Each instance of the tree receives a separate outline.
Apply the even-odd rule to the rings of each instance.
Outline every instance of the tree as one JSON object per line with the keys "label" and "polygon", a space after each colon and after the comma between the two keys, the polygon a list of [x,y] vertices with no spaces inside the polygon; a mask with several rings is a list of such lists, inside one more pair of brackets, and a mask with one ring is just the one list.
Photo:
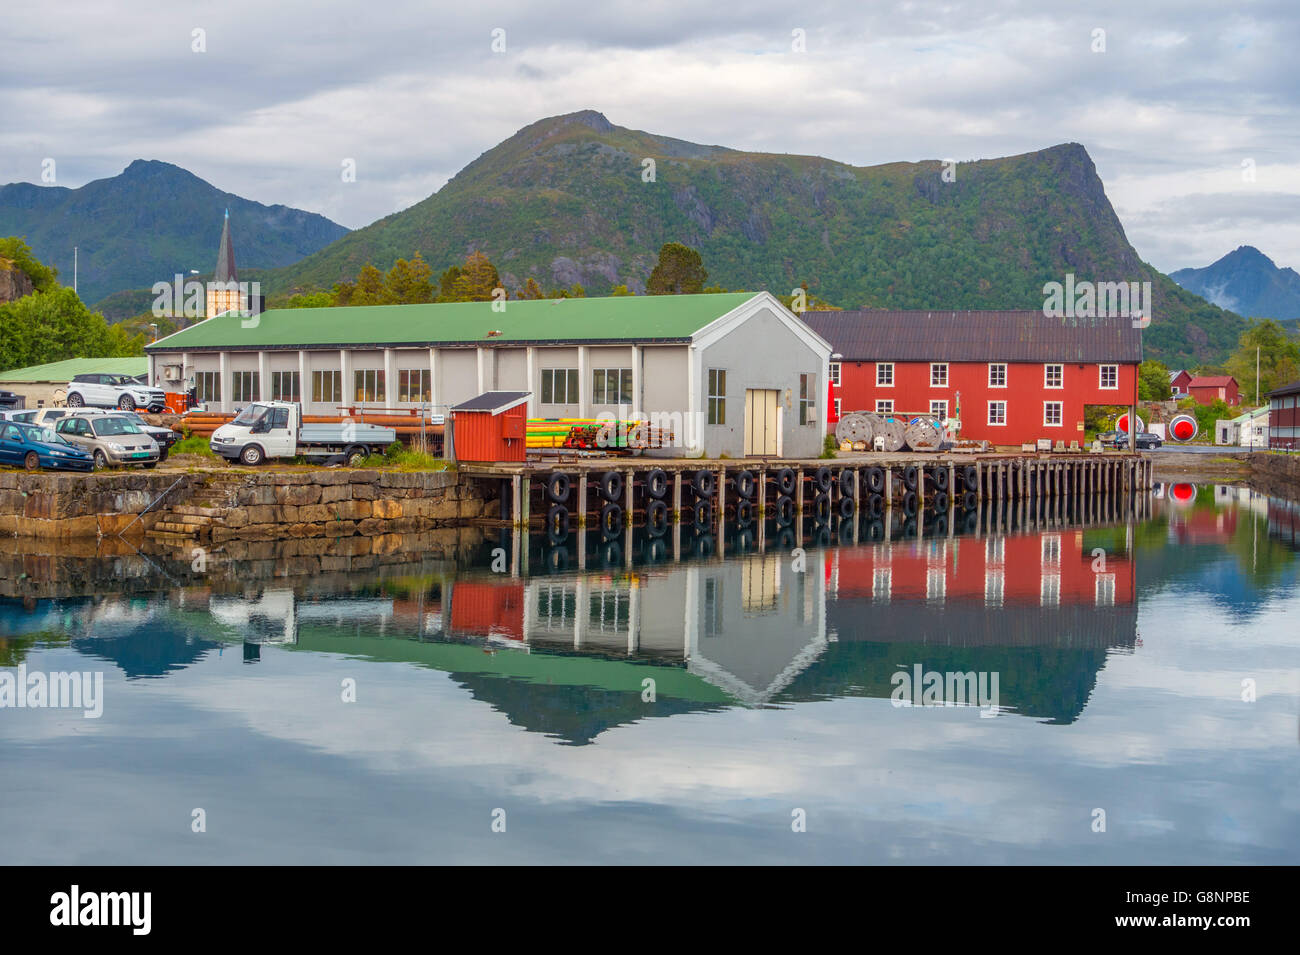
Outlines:
{"label": "tree", "polygon": [[697,294],[702,292],[708,275],[702,264],[702,259],[699,252],[681,243],[671,242],[663,245],[660,251],[658,262],[652,271],[646,286],[647,294]]}
{"label": "tree", "polygon": [[71,288],[57,286],[48,291],[33,293],[0,306],[0,369],[30,366],[77,357],[111,357],[143,354],[144,335],[131,336],[125,329],[110,327],[101,314],[90,312]]}
{"label": "tree", "polygon": [[410,262],[399,258],[389,272],[386,279],[386,301],[395,304],[415,304],[433,302],[433,292],[430,280],[431,269],[417,250]]}
{"label": "tree", "polygon": [[609,293],[611,297],[625,296],[629,296],[633,294],[625,283],[613,287]]}
{"label": "tree", "polygon": [[14,236],[0,238],[0,265],[7,265],[24,273],[31,281],[35,292],[45,292],[54,289],[57,285],[57,270],[40,262],[21,238]]}
{"label": "tree", "polygon": [[279,306],[285,308],[303,308],[328,307],[339,304],[335,292],[321,291],[315,292],[293,294]]}
{"label": "tree", "polygon": [[477,250],[468,256],[453,286],[453,301],[463,302],[476,301],[491,301],[494,297],[494,291],[500,287],[500,278],[496,268],[484,253]]}
{"label": "tree", "polygon": [[1300,377],[1300,341],[1273,319],[1256,320],[1240,335],[1237,348],[1227,361],[1226,372],[1234,376],[1239,384],[1243,398],[1253,403],[1255,394],[1257,348],[1259,360],[1259,396]]}
{"label": "tree", "polygon": [[1172,391],[1169,380],[1169,372],[1167,367],[1164,363],[1157,360],[1145,360],[1139,367],[1139,400],[1154,401],[1166,400],[1171,397]]}
{"label": "tree", "polygon": [[526,282],[524,288],[515,292],[515,298],[518,300],[538,300],[546,298],[545,292],[535,278],[529,277]]}

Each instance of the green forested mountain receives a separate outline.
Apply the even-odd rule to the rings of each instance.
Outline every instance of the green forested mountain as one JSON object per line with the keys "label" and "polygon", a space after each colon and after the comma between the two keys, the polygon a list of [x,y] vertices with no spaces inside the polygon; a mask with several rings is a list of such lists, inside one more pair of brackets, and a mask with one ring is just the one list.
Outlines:
{"label": "green forested mountain", "polygon": [[214,267],[224,211],[229,208],[239,267],[284,266],[320,249],[348,231],[325,217],[280,205],[268,206],[222,191],[180,167],[165,162],[136,160],[117,176],[91,182],[77,189],[16,182],[0,187],[0,234],[24,237],[40,260],[58,268],[61,282],[73,285],[73,246],[78,246],[77,288],[84,302],[95,302],[122,290],[148,288],[154,283],[195,268],[205,275]]}
{"label": "green forested mountain", "polygon": [[[532,277],[548,288],[582,284],[590,294],[603,294],[619,283],[642,291],[663,242],[680,241],[700,251],[712,285],[786,293],[801,282],[822,299],[843,307],[942,308],[1041,307],[1044,284],[1074,272],[1077,281],[1152,281],[1156,316],[1146,336],[1148,354],[1178,366],[1224,360],[1245,324],[1241,317],[1209,304],[1142,262],[1128,241],[1084,146],[1070,143],[1019,156],[960,163],[950,183],[940,161],[857,167],[817,157],[752,153],[701,145],[613,126],[601,113],[586,111],[535,122],[474,160],[432,197],[346,236],[302,261],[267,275],[268,291],[321,288],[352,278],[367,261],[383,269],[419,250],[437,273],[477,249],[487,254],[512,292]],[[654,181],[645,181],[646,159],[654,159]]]}

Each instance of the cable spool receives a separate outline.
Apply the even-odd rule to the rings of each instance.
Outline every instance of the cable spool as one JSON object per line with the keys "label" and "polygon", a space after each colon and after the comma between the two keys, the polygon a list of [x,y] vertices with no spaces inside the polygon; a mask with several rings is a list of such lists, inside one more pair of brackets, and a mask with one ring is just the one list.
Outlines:
{"label": "cable spool", "polygon": [[933,419],[922,417],[912,418],[905,426],[903,437],[908,447],[915,451],[924,452],[934,452],[941,449],[943,442],[943,428]]}
{"label": "cable spool", "polygon": [[901,419],[890,416],[880,417],[875,433],[875,438],[883,438],[884,450],[891,453],[895,453],[903,449],[905,442],[906,423]]}
{"label": "cable spool", "polygon": [[862,443],[870,446],[874,438],[875,430],[872,416],[866,413],[852,412],[842,416],[836,426],[835,437],[839,442]]}
{"label": "cable spool", "polygon": [[1199,430],[1199,425],[1197,419],[1189,415],[1178,415],[1170,421],[1167,430],[1169,437],[1176,441],[1183,442],[1189,441],[1195,438]]}

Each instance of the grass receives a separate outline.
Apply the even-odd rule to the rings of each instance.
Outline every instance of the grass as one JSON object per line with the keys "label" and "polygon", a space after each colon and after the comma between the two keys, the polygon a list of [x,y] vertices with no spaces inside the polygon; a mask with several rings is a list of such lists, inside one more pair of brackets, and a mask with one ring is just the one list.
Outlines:
{"label": "grass", "polygon": [[200,435],[189,434],[174,445],[169,451],[169,455],[193,454],[215,459],[217,456],[212,452],[207,438]]}
{"label": "grass", "polygon": [[389,446],[383,454],[372,454],[358,463],[356,467],[369,468],[387,468],[402,471],[439,471],[448,470],[453,467],[444,459],[423,450],[409,449],[398,442]]}

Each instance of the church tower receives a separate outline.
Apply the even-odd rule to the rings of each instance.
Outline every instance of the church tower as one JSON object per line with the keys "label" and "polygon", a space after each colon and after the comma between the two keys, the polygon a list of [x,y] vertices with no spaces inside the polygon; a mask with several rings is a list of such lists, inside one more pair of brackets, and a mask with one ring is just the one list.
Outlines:
{"label": "church tower", "polygon": [[216,268],[212,281],[208,284],[206,296],[206,318],[211,318],[226,311],[235,310],[242,312],[246,311],[248,307],[239,288],[232,240],[229,222],[229,212],[227,208],[225,215]]}

